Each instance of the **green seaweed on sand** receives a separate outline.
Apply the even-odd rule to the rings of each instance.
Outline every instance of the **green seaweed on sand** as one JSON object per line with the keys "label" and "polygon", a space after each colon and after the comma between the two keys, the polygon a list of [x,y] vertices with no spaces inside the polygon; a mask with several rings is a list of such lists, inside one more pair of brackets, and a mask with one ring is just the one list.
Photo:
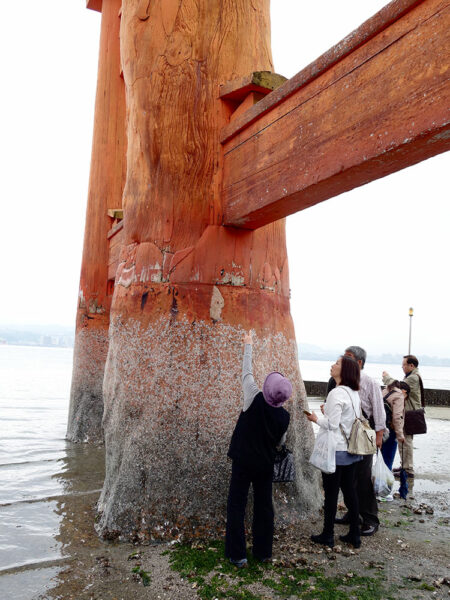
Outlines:
{"label": "green seaweed on sand", "polygon": [[144,570],[142,569],[141,565],[137,565],[132,569],[132,573],[134,573],[140,576],[143,584],[145,587],[150,585],[151,579],[150,574]]}
{"label": "green seaweed on sand", "polygon": [[262,563],[249,556],[246,568],[237,568],[228,561],[224,554],[224,544],[220,540],[219,541],[196,542],[192,545],[184,544],[175,545],[167,552],[172,570],[178,572],[181,577],[187,579],[197,591],[198,597],[202,600],[225,599],[240,600],[256,600],[275,595],[281,598],[297,597],[306,600],[386,600],[395,598],[385,586],[381,577],[362,577],[349,573],[339,576],[327,577],[322,569],[309,567],[302,568],[287,566],[282,562]]}

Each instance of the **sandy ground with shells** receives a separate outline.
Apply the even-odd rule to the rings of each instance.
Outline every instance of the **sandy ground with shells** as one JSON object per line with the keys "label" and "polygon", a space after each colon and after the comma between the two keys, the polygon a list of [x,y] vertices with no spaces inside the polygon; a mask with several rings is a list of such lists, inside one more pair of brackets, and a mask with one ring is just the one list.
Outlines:
{"label": "sandy ground with shells", "polygon": [[[328,551],[309,542],[310,533],[320,533],[322,516],[318,514],[311,520],[300,520],[295,529],[278,529],[275,536],[274,555],[275,564],[285,568],[287,575],[293,567],[322,569],[327,577],[340,576],[343,580],[357,576],[372,576],[377,573],[391,590],[401,587],[396,597],[408,599],[431,598],[449,598],[450,548],[449,504],[450,466],[447,462],[450,409],[428,409],[429,434],[415,437],[417,477],[410,483],[410,491],[406,501],[396,497],[393,502],[379,502],[380,529],[374,536],[363,538],[362,548],[355,550],[344,544]],[[94,531],[95,503],[91,497],[89,506],[81,504],[86,501],[81,498],[79,507],[74,512],[70,529],[65,533],[71,538],[71,556],[42,599],[85,600],[128,600],[132,598],[159,600],[198,598],[196,583],[172,570],[169,563],[168,544],[148,546],[106,543],[99,540]],[[144,587],[142,577],[132,571],[138,563],[150,576],[149,584]],[[265,589],[260,598],[278,598],[275,592],[270,596]],[[336,535],[346,532],[345,526],[336,526]]]}

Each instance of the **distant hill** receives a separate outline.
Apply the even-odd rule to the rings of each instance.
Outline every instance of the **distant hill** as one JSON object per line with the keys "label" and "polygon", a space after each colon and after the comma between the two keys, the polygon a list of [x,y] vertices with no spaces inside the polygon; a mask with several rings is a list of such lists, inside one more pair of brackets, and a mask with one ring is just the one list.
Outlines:
{"label": "distant hill", "polygon": [[[335,360],[338,355],[343,351],[339,350],[334,350],[324,349],[314,345],[302,343],[298,345],[298,350],[299,358],[305,360],[325,360],[323,361]],[[381,354],[369,354],[366,361],[372,363],[391,364],[401,365],[403,354],[396,354],[385,353]],[[450,358],[446,358],[424,355],[418,355],[418,358],[421,365],[430,366],[435,366],[450,367]]]}
{"label": "distant hill", "polygon": [[0,344],[32,346],[61,347],[73,347],[75,334],[74,327],[63,326],[59,325],[24,325],[18,324],[4,325],[0,324]]}

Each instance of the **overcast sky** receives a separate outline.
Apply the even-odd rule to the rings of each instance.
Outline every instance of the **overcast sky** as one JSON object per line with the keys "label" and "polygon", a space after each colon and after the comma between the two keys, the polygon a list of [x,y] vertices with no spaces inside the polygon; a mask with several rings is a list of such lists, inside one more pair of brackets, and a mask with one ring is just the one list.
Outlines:
{"label": "overcast sky", "polygon": [[[0,323],[74,323],[80,269],[91,146],[97,67],[100,14],[85,9],[85,0],[26,0],[4,3],[0,25],[0,47],[3,58],[2,91],[0,102],[2,189],[2,230],[0,245],[3,258]],[[408,351],[409,306],[414,307],[412,352],[450,357],[450,280],[448,270],[450,210],[448,176],[450,160],[449,152],[318,205],[288,218],[288,239],[292,296],[291,303],[298,344],[306,343],[339,350],[349,344],[360,344],[371,353]],[[376,0],[323,0],[317,3],[298,0],[272,0],[272,47],[276,71],[290,78],[386,4]]]}

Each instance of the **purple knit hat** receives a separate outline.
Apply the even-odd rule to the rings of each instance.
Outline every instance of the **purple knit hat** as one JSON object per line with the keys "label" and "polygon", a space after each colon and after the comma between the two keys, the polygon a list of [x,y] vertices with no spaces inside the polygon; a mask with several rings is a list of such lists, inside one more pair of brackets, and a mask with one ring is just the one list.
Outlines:
{"label": "purple knit hat", "polygon": [[270,406],[279,407],[283,405],[290,397],[292,393],[292,385],[290,381],[279,372],[271,372],[266,377],[263,386],[263,394],[266,401]]}

